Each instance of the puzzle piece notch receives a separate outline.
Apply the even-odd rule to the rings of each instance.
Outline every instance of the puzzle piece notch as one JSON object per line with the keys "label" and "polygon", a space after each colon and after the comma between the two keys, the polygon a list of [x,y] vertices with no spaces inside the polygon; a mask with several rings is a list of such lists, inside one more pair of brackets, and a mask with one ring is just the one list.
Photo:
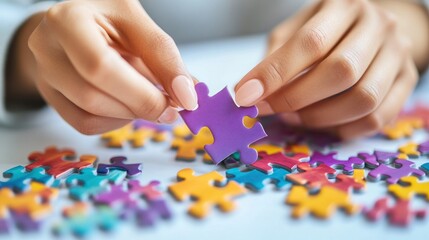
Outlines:
{"label": "puzzle piece notch", "polygon": [[254,191],[260,191],[265,187],[264,183],[268,180],[275,185],[278,190],[286,186],[291,184],[290,181],[286,180],[286,175],[290,173],[290,171],[280,168],[274,167],[271,173],[265,173],[256,169],[249,169],[246,171],[241,171],[237,168],[230,169],[226,171],[226,175],[229,181],[234,181],[244,185],[248,188]]}
{"label": "puzzle piece notch", "polygon": [[387,197],[377,200],[372,209],[363,209],[363,212],[368,220],[375,221],[379,220],[382,216],[386,215],[389,219],[390,224],[403,227],[408,226],[411,222],[413,217],[421,219],[426,217],[427,213],[426,209],[422,209],[415,211],[411,209],[410,202],[407,200],[397,200],[394,206],[389,206],[388,199]]}
{"label": "puzzle piece notch", "polygon": [[115,169],[125,171],[127,172],[127,178],[132,178],[137,176],[141,174],[142,172],[142,163],[126,164],[127,158],[124,156],[118,156],[116,157],[112,157],[110,160],[110,164],[98,164],[97,171],[98,173],[103,174],[108,174],[110,168],[111,169]]}
{"label": "puzzle piece notch", "polygon": [[336,171],[332,168],[326,165],[322,164],[314,168],[312,168],[308,162],[304,163],[298,164],[298,168],[301,172],[286,175],[287,179],[294,183],[301,185],[304,185],[310,188],[320,188],[321,186],[330,184],[329,178],[334,178]]}
{"label": "puzzle piece notch", "polygon": [[117,184],[121,183],[126,177],[126,172],[118,170],[111,170],[108,174],[104,175],[97,175],[95,169],[91,168],[85,168],[78,173],[72,174],[66,179],[66,183],[69,188],[69,195],[74,199],[80,200],[84,200],[96,195],[107,190],[108,188],[108,183]]}
{"label": "puzzle piece notch", "polygon": [[214,143],[205,147],[206,152],[210,155],[216,165],[235,152],[240,152],[240,160],[245,164],[251,164],[257,160],[257,151],[249,147],[249,145],[267,136],[261,124],[257,121],[252,128],[246,128],[243,124],[243,119],[245,116],[253,118],[257,117],[258,111],[256,107],[237,107],[226,87],[216,94],[210,97],[208,87],[203,83],[197,83],[195,87],[198,97],[198,103],[199,107],[193,111],[184,110],[179,113],[191,131],[195,134],[203,127],[208,127],[213,135]]}
{"label": "puzzle piece notch", "polygon": [[171,185],[168,188],[169,191],[177,200],[182,201],[189,197],[190,197],[196,201],[188,210],[190,214],[198,218],[202,218],[207,216],[212,206],[218,206],[222,211],[227,212],[231,211],[235,209],[235,205],[232,198],[246,193],[246,190],[236,182],[228,182],[224,187],[219,187],[215,185],[224,182],[226,179],[222,175],[215,171],[204,174],[195,177],[193,169],[186,168],[179,171],[177,175],[179,182]]}
{"label": "puzzle piece notch", "polygon": [[297,165],[301,162],[308,158],[308,155],[302,154],[296,154],[293,156],[286,156],[282,153],[268,154],[265,152],[259,152],[258,155],[260,159],[251,165],[250,166],[266,173],[270,173],[273,171],[273,167],[278,167],[283,168],[289,171],[290,172],[296,169]]}
{"label": "puzzle piece notch", "polygon": [[334,213],[335,209],[340,208],[344,209],[347,213],[351,215],[356,213],[360,210],[359,206],[352,204],[349,197],[347,193],[341,191],[334,188],[325,186],[321,188],[319,192],[313,195],[309,193],[308,189],[303,186],[293,186],[286,199],[286,203],[294,206],[292,212],[292,216],[296,218],[300,218],[310,213],[319,218],[328,218]]}
{"label": "puzzle piece notch", "polygon": [[402,200],[411,200],[411,198],[415,195],[422,195],[427,199],[425,200],[429,201],[429,182],[419,182],[417,178],[413,176],[409,176],[405,177],[402,177],[399,182],[403,184],[395,184],[389,185],[388,190],[390,192],[398,198]]}
{"label": "puzzle piece notch", "polygon": [[29,171],[39,167],[43,167],[47,169],[46,173],[53,176],[57,178],[65,176],[75,171],[78,171],[85,168],[93,166],[96,163],[97,157],[92,155],[82,155],[78,161],[67,160],[75,157],[75,152],[70,149],[64,149],[60,150],[53,146],[46,148],[44,152],[34,152],[30,154],[28,158],[31,163],[26,166],[26,169]]}
{"label": "puzzle piece notch", "polygon": [[368,175],[369,179],[372,180],[377,181],[381,179],[386,179],[387,184],[393,184],[397,183],[399,179],[403,177],[412,175],[420,178],[424,176],[424,172],[420,170],[413,167],[414,163],[410,161],[401,159],[396,159],[394,162],[394,167],[382,164],[377,167],[369,172]]}
{"label": "puzzle piece notch", "polygon": [[0,188],[10,188],[16,192],[22,192],[27,190],[30,186],[30,182],[34,181],[42,183],[47,186],[58,185],[59,183],[54,181],[54,176],[48,175],[43,167],[39,167],[35,168],[30,171],[26,171],[24,166],[16,166],[4,172],[3,175],[4,177],[10,179],[5,182],[0,182]]}
{"label": "puzzle piece notch", "polygon": [[357,157],[351,157],[347,160],[339,160],[334,157],[338,153],[336,152],[331,152],[327,154],[323,154],[317,151],[315,151],[311,157],[309,162],[311,166],[317,166],[321,164],[324,164],[335,169],[342,169],[344,173],[348,174],[352,173],[355,168],[361,169],[365,167],[365,162],[361,159]]}

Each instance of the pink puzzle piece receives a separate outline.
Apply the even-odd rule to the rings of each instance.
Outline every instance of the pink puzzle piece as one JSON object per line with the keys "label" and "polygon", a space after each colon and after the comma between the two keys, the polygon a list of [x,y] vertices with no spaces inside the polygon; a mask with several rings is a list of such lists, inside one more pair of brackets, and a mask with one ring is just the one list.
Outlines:
{"label": "pink puzzle piece", "polygon": [[300,154],[296,154],[293,156],[286,156],[282,153],[268,154],[265,152],[259,152],[258,154],[260,159],[255,162],[251,166],[257,169],[266,173],[269,173],[273,171],[273,167],[276,166],[282,168],[284,168],[290,171],[296,169],[297,165],[306,158],[308,157],[308,155],[299,153]]}
{"label": "pink puzzle piece", "polygon": [[240,160],[245,164],[251,164],[258,159],[257,151],[249,147],[249,145],[267,136],[261,124],[257,121],[252,128],[246,128],[243,123],[243,118],[247,116],[253,118],[257,117],[258,111],[255,106],[249,107],[238,107],[233,100],[226,87],[213,96],[209,96],[209,91],[207,86],[203,83],[199,83],[195,86],[198,97],[198,103],[199,107],[193,111],[182,110],[180,114],[186,124],[195,135],[204,127],[208,127],[213,135],[214,143],[210,145],[205,145],[205,150],[211,157],[214,163],[218,164],[233,153],[240,152]]}

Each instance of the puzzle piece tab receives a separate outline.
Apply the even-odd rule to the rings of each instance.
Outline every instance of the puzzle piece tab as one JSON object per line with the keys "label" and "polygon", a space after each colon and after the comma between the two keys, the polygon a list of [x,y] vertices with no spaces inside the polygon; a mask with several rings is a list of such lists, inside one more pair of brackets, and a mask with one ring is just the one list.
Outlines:
{"label": "puzzle piece tab", "polygon": [[260,191],[264,188],[264,184],[266,180],[270,180],[278,189],[285,187],[287,185],[292,184],[286,179],[286,175],[290,173],[290,171],[280,168],[274,167],[271,173],[265,173],[256,169],[250,169],[246,171],[241,171],[237,168],[230,169],[226,171],[227,178],[231,181],[234,181],[244,185],[252,190],[256,191]]}
{"label": "puzzle piece tab", "polygon": [[401,159],[396,159],[394,162],[394,168],[390,166],[382,164],[373,170],[370,171],[368,175],[369,178],[376,181],[385,178],[388,184],[392,184],[397,183],[400,178],[412,175],[420,178],[424,176],[424,172],[418,169],[414,168],[414,163],[410,161]]}
{"label": "puzzle piece tab", "polygon": [[208,128],[203,128],[195,135],[192,134],[186,126],[185,127],[175,128],[175,137],[172,142],[171,147],[177,151],[176,155],[176,159],[184,161],[193,161],[197,157],[197,153],[204,153],[203,159],[206,162],[211,160],[210,156],[204,151],[204,146],[208,144],[212,144],[214,140]]}
{"label": "puzzle piece tab", "polygon": [[265,152],[259,152],[258,154],[259,158],[256,162],[251,165],[251,167],[258,169],[263,172],[268,173],[272,172],[274,166],[286,169],[289,171],[291,171],[295,170],[297,165],[305,159],[308,158],[308,155],[302,154],[296,154],[293,156],[286,156],[282,153],[281,152],[273,154],[268,154]]}
{"label": "puzzle piece tab", "polygon": [[211,207],[218,206],[223,211],[227,212],[231,211],[236,207],[232,199],[232,198],[246,193],[246,189],[241,186],[237,183],[232,181],[227,183],[224,187],[220,187],[213,185],[216,183],[220,183],[226,180],[222,175],[214,171],[196,177],[192,169],[187,168],[179,171],[177,175],[179,182],[169,186],[169,191],[177,200],[182,201],[189,197],[190,197],[196,201],[189,209],[190,214],[198,218],[202,218],[208,215]]}
{"label": "puzzle piece tab", "polygon": [[34,152],[30,154],[28,158],[32,163],[28,164],[25,168],[29,171],[39,167],[45,167],[47,173],[57,178],[67,175],[75,171],[81,170],[81,169],[93,166],[96,163],[97,157],[92,155],[82,155],[78,161],[71,161],[70,158],[75,158],[75,152],[70,149],[66,149],[60,150],[55,147],[49,147],[45,149],[45,152]]}
{"label": "puzzle piece tab", "polygon": [[324,185],[330,184],[328,178],[334,178],[336,173],[335,169],[323,164],[316,167],[312,168],[309,163],[299,163],[298,167],[302,172],[295,173],[287,175],[287,179],[297,184],[309,186],[307,187],[311,188],[319,188]]}
{"label": "puzzle piece tab", "polygon": [[321,164],[324,164],[335,169],[343,169],[344,172],[349,174],[352,173],[355,168],[361,169],[364,168],[365,163],[362,159],[355,157],[351,157],[347,160],[339,160],[334,157],[338,153],[336,152],[331,152],[327,154],[323,154],[317,151],[315,151],[311,157],[309,162],[311,166],[317,166]]}
{"label": "puzzle piece tab", "polygon": [[327,218],[331,216],[337,208],[342,208],[349,214],[353,214],[359,212],[359,207],[351,202],[348,194],[342,191],[329,187],[322,187],[318,193],[314,195],[310,194],[307,189],[303,186],[293,186],[286,199],[286,203],[290,204],[294,206],[292,213],[292,217],[298,218],[302,217],[310,213],[319,218]]}
{"label": "puzzle piece tab", "polygon": [[141,163],[127,164],[125,163],[127,159],[126,157],[122,156],[118,156],[116,157],[112,157],[110,160],[110,164],[98,164],[97,171],[98,173],[103,174],[107,174],[109,171],[109,169],[116,169],[124,171],[128,172],[127,173],[127,177],[130,178],[135,177],[141,174],[142,172],[142,165]]}
{"label": "puzzle piece tab", "polygon": [[198,103],[199,107],[193,111],[184,110],[179,113],[191,131],[196,134],[204,127],[208,127],[213,135],[214,144],[204,146],[206,151],[212,158],[214,163],[217,164],[235,152],[240,152],[240,160],[245,164],[251,164],[257,160],[257,151],[249,147],[249,145],[267,136],[262,126],[258,121],[252,128],[246,128],[243,124],[243,118],[246,116],[253,118],[257,117],[258,111],[256,107],[237,107],[226,87],[216,94],[210,97],[208,87],[203,83],[198,83],[195,87],[198,97]]}
{"label": "puzzle piece tab", "polygon": [[100,193],[108,189],[108,183],[119,184],[125,179],[126,175],[126,171],[115,170],[111,170],[108,174],[104,175],[97,175],[95,170],[92,168],[85,168],[78,173],[72,174],[66,179],[66,183],[69,188],[69,194],[73,199],[82,200],[88,199],[90,197]]}
{"label": "puzzle piece tab", "polygon": [[52,186],[55,182],[53,176],[46,174],[44,167],[39,167],[35,168],[30,171],[26,171],[24,166],[17,166],[4,172],[3,175],[5,178],[9,178],[9,181],[4,182],[0,182],[0,188],[10,188],[17,192],[22,192],[26,190],[30,187],[30,182],[34,181],[42,183],[48,186]]}
{"label": "puzzle piece tab", "polygon": [[429,200],[429,182],[419,182],[417,178],[413,176],[408,176],[406,177],[402,177],[400,180],[401,184],[393,184],[388,186],[388,188],[389,192],[393,193],[397,198],[404,200],[411,200],[414,195],[421,195],[425,197],[428,202]]}

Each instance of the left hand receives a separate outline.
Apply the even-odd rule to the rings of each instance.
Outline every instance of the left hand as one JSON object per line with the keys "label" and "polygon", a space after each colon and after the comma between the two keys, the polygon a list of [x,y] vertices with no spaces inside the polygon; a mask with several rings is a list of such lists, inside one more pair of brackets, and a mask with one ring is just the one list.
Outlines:
{"label": "left hand", "polygon": [[349,139],[377,133],[380,129],[396,117],[417,83],[418,75],[409,44],[410,40],[400,33],[395,16],[368,0],[323,0],[307,7],[275,28],[271,34],[268,45],[268,56],[245,76],[236,86],[236,101],[241,106],[259,105],[262,114],[281,113],[285,121],[311,128],[325,129],[334,132],[344,139]]}

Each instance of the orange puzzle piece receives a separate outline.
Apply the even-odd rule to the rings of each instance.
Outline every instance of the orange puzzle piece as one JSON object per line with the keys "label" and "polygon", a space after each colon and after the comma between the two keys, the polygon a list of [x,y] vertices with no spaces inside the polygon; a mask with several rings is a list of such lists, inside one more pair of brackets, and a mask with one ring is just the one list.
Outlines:
{"label": "orange puzzle piece", "polygon": [[26,192],[18,194],[15,194],[11,189],[7,188],[0,189],[0,218],[5,218],[7,215],[9,210],[21,213],[25,213],[29,215],[34,219],[42,217],[51,212],[52,208],[49,202],[56,198],[58,195],[58,189],[50,188],[40,183],[34,182],[30,182],[30,190]]}
{"label": "orange puzzle piece", "polygon": [[151,139],[152,141],[159,142],[165,141],[167,137],[167,132],[161,131],[157,131],[156,129],[141,127],[143,128],[134,129],[133,124],[129,124],[125,126],[116,130],[111,131],[106,133],[102,135],[102,139],[106,140],[108,147],[116,148],[120,148],[124,146],[126,142],[130,142],[134,148],[143,147],[148,139]]}
{"label": "orange puzzle piece", "polygon": [[304,144],[293,144],[286,146],[285,149],[287,153],[290,152],[296,154],[303,153],[301,154],[311,155],[311,150],[308,145]]}
{"label": "orange puzzle piece", "polygon": [[289,193],[286,199],[286,203],[293,205],[292,216],[296,218],[302,217],[310,213],[319,218],[327,218],[331,216],[337,208],[342,208],[350,215],[358,212],[360,207],[351,203],[350,198],[348,194],[344,192],[331,187],[326,186],[322,187],[318,193],[313,195],[309,193],[307,188],[303,186],[294,186]]}
{"label": "orange puzzle piece", "polygon": [[391,139],[397,139],[406,137],[410,137],[413,133],[414,129],[418,129],[423,128],[424,124],[423,120],[421,118],[411,117],[403,117],[398,119],[395,123],[386,127],[382,130],[382,134],[387,137]]}
{"label": "orange puzzle piece", "polygon": [[418,178],[414,176],[407,176],[401,178],[400,181],[403,184],[393,184],[388,186],[388,191],[390,192],[398,198],[404,200],[409,200],[415,195],[421,195],[425,197],[428,202],[429,200],[429,182],[419,182]]}
{"label": "orange puzzle piece", "polygon": [[182,201],[190,197],[196,201],[188,210],[190,214],[198,218],[202,218],[208,215],[212,206],[218,206],[222,211],[227,212],[231,211],[235,209],[235,205],[232,198],[243,194],[247,192],[245,188],[233,181],[228,182],[225,186],[220,187],[214,184],[226,181],[226,178],[217,172],[213,171],[199,176],[195,176],[193,169],[187,168],[179,171],[177,175],[179,182],[171,185],[168,188],[169,191],[177,200]]}

